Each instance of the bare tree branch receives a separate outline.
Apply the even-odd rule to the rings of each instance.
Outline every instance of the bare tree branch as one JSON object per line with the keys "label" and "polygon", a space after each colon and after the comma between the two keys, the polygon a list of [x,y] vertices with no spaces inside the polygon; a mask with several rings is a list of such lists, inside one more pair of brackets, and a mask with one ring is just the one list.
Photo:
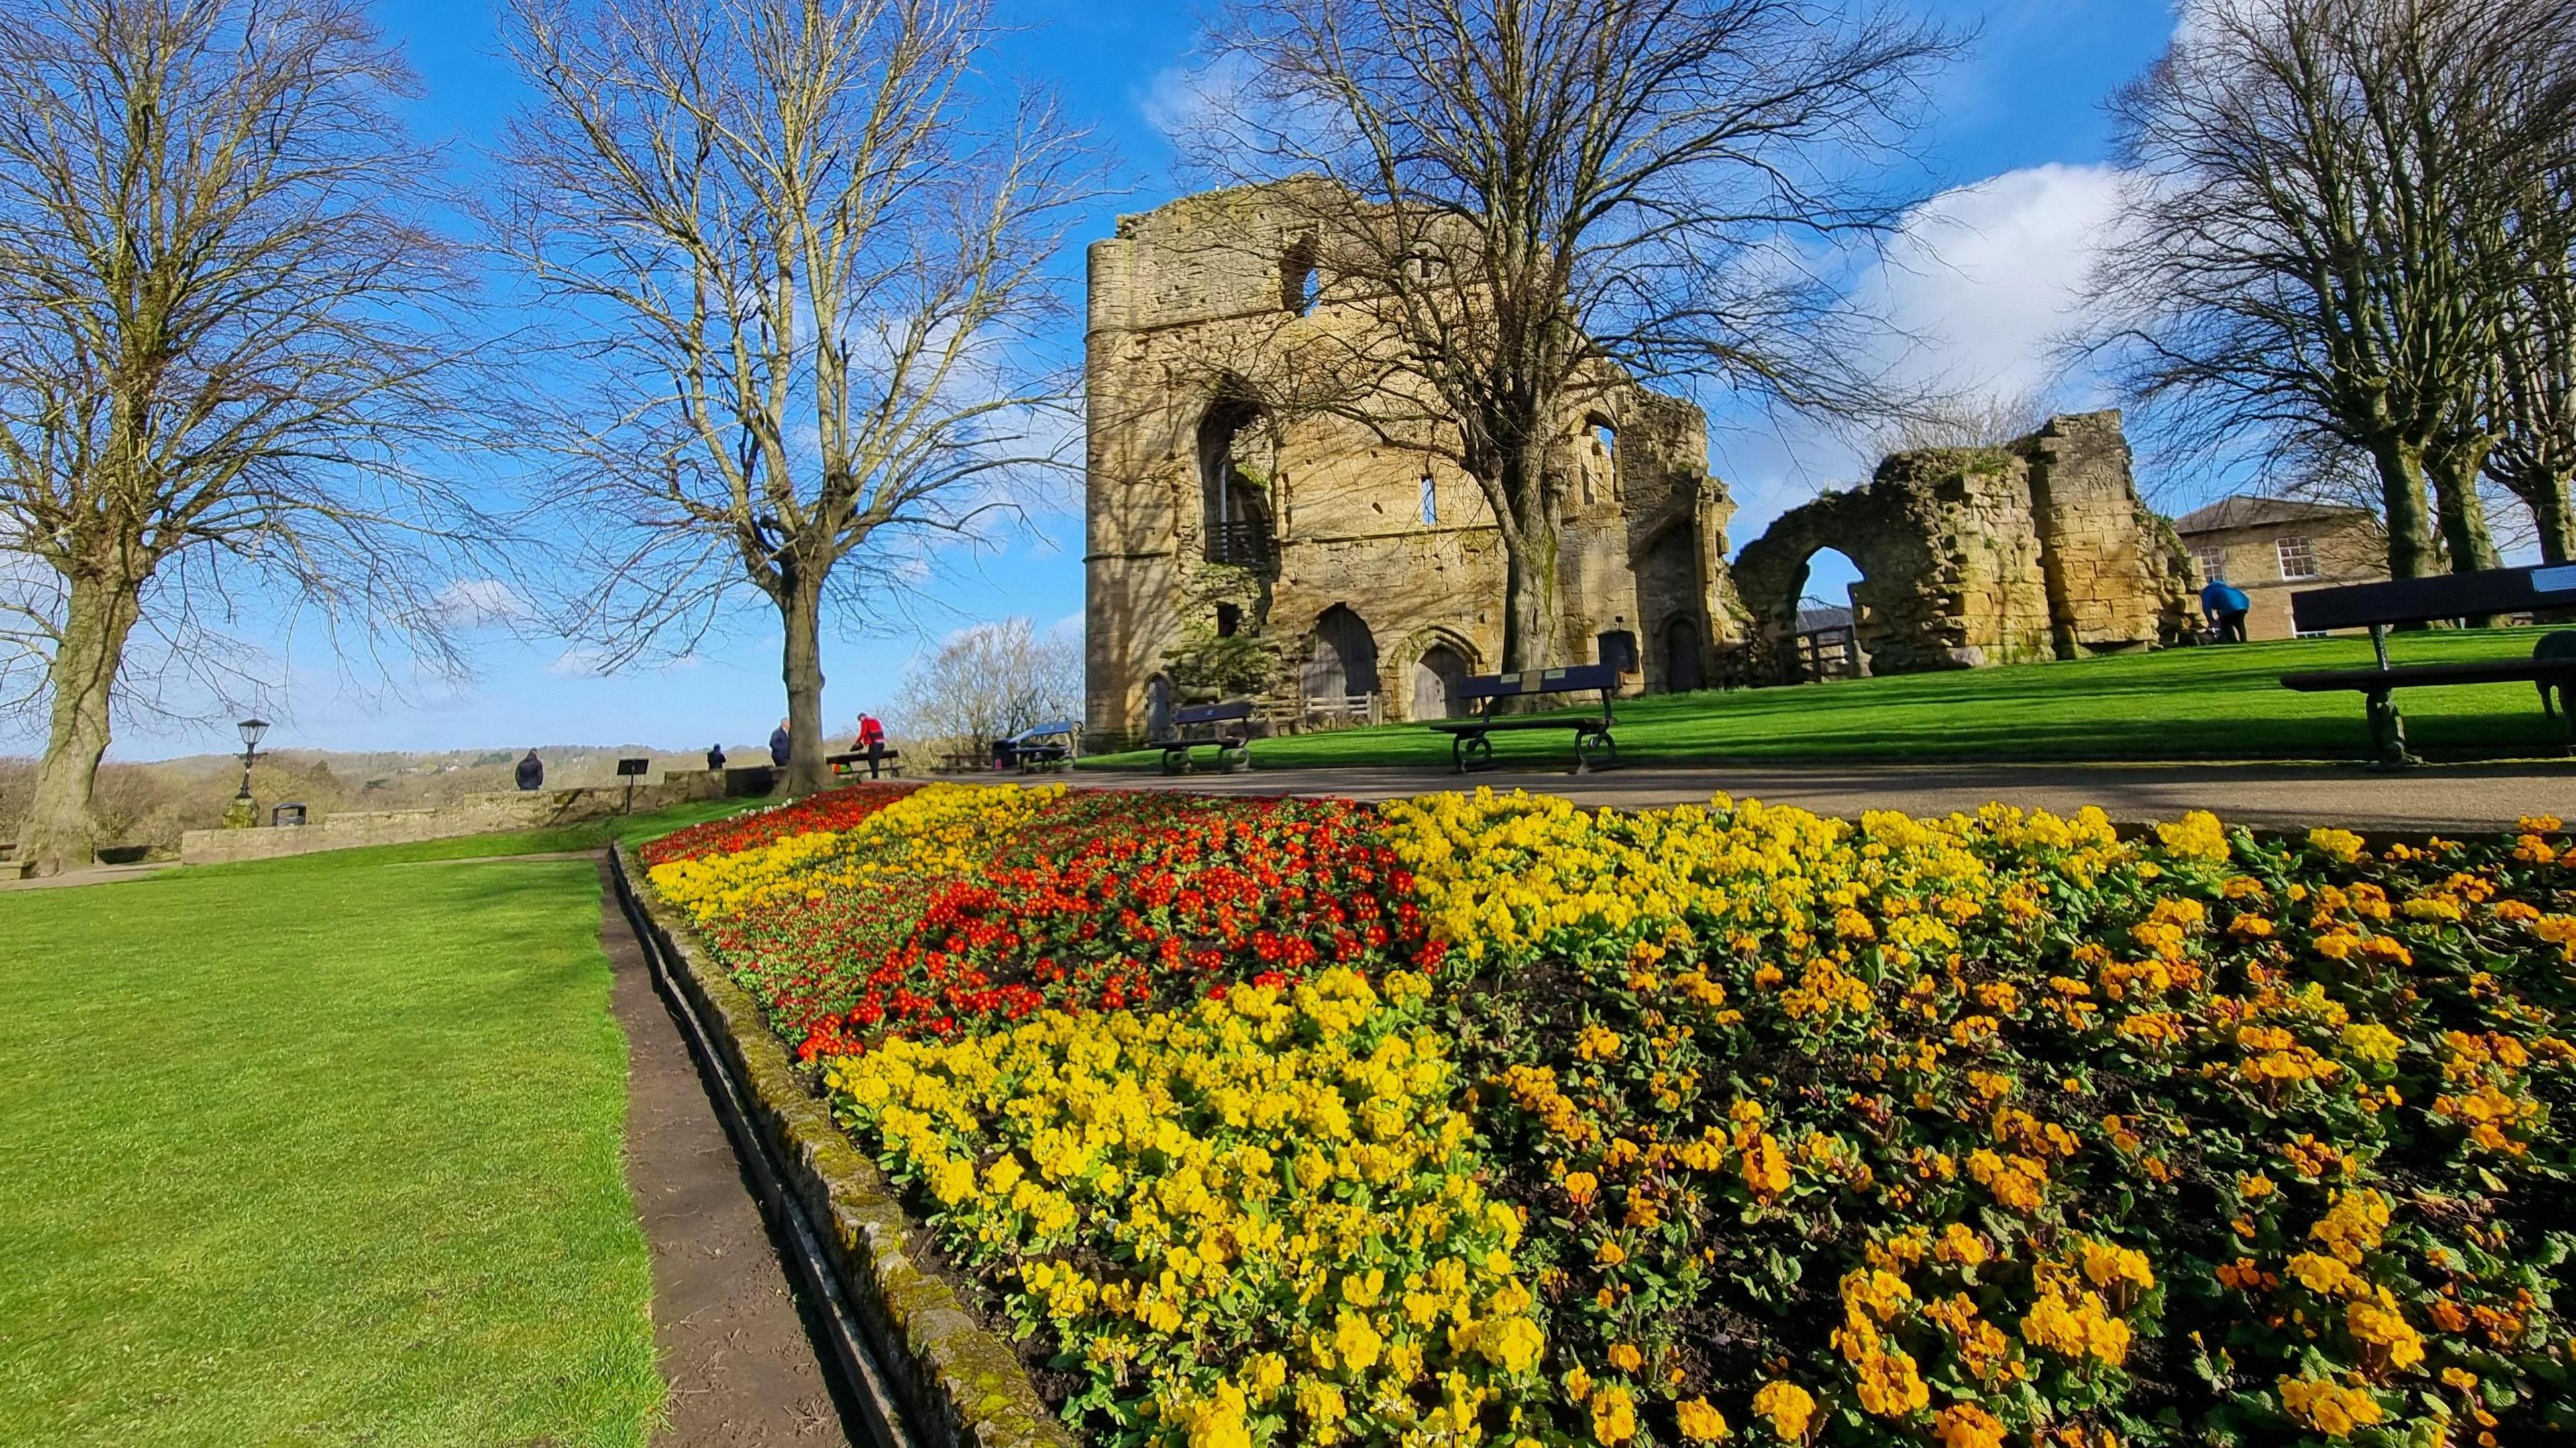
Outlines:
{"label": "bare tree branch", "polygon": [[50,715],[45,758],[27,827],[30,855],[56,863],[87,858],[91,785],[117,708],[154,708],[169,675],[148,663],[184,662],[223,699],[238,696],[243,658],[221,632],[255,612],[317,614],[334,639],[388,669],[459,664],[436,593],[472,562],[489,527],[446,474],[458,433],[455,388],[466,352],[450,324],[468,302],[451,249],[422,220],[435,159],[409,144],[384,101],[409,89],[410,74],[347,0],[44,0],[12,6],[0,33],[0,559],[0,683],[41,666]]}
{"label": "bare tree branch", "polygon": [[783,672],[796,747],[788,787],[800,792],[821,786],[819,621],[827,597],[846,615],[883,614],[870,590],[903,590],[911,570],[942,541],[978,539],[1013,516],[1032,478],[1064,468],[1077,437],[1072,379],[1030,365],[1034,332],[1063,313],[1047,266],[1096,180],[1084,138],[1044,95],[993,98],[978,71],[992,36],[985,0],[593,0],[511,0],[506,40],[538,99],[511,123],[504,148],[514,180],[491,222],[565,316],[574,395],[553,504],[584,522],[577,545],[585,588],[568,626],[607,647],[610,664],[698,642],[746,588],[769,600],[786,627]]}

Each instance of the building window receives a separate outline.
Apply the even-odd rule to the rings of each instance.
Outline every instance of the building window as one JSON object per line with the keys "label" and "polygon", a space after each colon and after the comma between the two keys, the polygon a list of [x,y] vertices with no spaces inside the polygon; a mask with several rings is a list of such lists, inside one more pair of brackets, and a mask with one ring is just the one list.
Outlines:
{"label": "building window", "polygon": [[2313,539],[2300,537],[2278,539],[2276,545],[2281,577],[2286,580],[2312,579],[2319,576]]}
{"label": "building window", "polygon": [[1299,316],[1309,315],[1319,298],[1320,289],[1316,243],[1312,237],[1300,237],[1292,240],[1283,254],[1281,264],[1281,300],[1284,308]]}
{"label": "building window", "polygon": [[1624,672],[1635,672],[1638,668],[1638,656],[1636,639],[1633,632],[1623,629],[1601,632],[1597,637],[1597,650],[1598,662]]}
{"label": "building window", "polygon": [[1436,526],[1438,522],[1437,497],[1435,479],[1426,473],[1419,481],[1419,520],[1423,526]]}
{"label": "building window", "polygon": [[2192,555],[2194,563],[2203,584],[2223,579],[2225,575],[2224,552],[2220,548],[2194,549]]}
{"label": "building window", "polygon": [[1233,638],[1239,630],[1241,619],[1241,606],[1231,603],[1219,603],[1216,607],[1216,631],[1219,638]]}

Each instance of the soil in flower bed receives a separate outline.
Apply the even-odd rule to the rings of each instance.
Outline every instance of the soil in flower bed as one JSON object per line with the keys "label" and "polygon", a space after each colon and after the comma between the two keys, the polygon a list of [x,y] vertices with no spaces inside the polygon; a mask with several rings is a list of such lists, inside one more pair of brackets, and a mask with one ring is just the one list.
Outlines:
{"label": "soil in flower bed", "polygon": [[881,805],[826,843],[791,831],[665,877],[746,982],[790,983],[772,1013],[1001,1325],[1047,1356],[1049,1397],[1098,1442],[1215,1444],[1394,1442],[2050,1445],[2531,1443],[2576,1429],[2567,1322],[2570,1147],[2552,1122],[2576,1097],[2576,875],[2545,819],[2512,838],[2370,851],[2349,833],[2262,842],[2202,814],[2123,843],[2098,814],[1833,820],[1755,805],[1590,814],[1548,799],[1441,796],[1371,808],[1157,797],[1152,807],[1042,790],[925,792]]}

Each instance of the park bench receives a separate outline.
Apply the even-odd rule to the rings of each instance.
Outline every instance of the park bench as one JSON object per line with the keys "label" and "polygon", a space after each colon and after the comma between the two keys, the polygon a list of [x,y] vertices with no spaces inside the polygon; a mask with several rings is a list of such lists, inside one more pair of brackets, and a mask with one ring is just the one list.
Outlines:
{"label": "park bench", "polygon": [[[830,754],[825,759],[834,777],[847,778],[867,775],[870,755],[863,750]],[[877,759],[887,772],[897,777],[901,777],[900,751],[890,747],[879,751]]]}
{"label": "park bench", "polygon": [[1009,758],[1023,774],[1069,766],[1076,754],[1078,726],[1071,720],[1058,720],[1035,725],[1012,736],[1004,742]]}
{"label": "park bench", "polygon": [[[1451,736],[1455,772],[1493,767],[1491,735],[1498,732],[1541,730],[1570,730],[1574,733],[1575,774],[1616,765],[1612,699],[1620,684],[1620,671],[1612,665],[1592,664],[1466,678],[1458,688],[1457,698],[1486,701],[1481,712],[1469,718],[1435,722],[1428,727]],[[1497,716],[1494,712],[1502,699],[1598,689],[1603,707],[1599,719],[1586,716]]]}
{"label": "park bench", "polygon": [[1148,747],[1161,751],[1164,774],[1186,773],[1192,768],[1191,751],[1199,747],[1215,746],[1220,769],[1231,774],[1249,769],[1249,723],[1256,708],[1249,700],[1180,707],[1173,713],[1169,735],[1149,742]]}
{"label": "park bench", "polygon": [[2576,632],[2543,634],[2529,659],[2395,665],[2390,663],[2386,632],[2394,626],[2576,606],[2576,564],[2449,574],[2313,590],[2292,595],[2291,606],[2296,629],[2303,633],[2355,627],[2369,628],[2376,657],[2376,667],[2292,673],[2280,678],[2284,687],[2303,692],[2355,691],[2362,694],[2376,763],[2387,768],[2420,763],[2407,749],[2402,717],[2391,696],[2395,690],[2411,687],[2497,683],[2531,683],[2539,690],[2545,716],[2553,711],[2571,753],[2576,751],[2576,722],[2566,709],[2569,686],[2576,685]]}

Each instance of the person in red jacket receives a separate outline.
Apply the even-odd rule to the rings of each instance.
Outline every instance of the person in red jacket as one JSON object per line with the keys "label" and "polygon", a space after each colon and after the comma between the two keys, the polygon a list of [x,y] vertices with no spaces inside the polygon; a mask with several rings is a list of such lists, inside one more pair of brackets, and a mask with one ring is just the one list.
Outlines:
{"label": "person in red jacket", "polygon": [[885,731],[880,721],[871,714],[862,713],[858,722],[858,733],[853,746],[854,750],[866,752],[869,765],[869,776],[872,780],[879,777],[881,761],[885,752]]}

